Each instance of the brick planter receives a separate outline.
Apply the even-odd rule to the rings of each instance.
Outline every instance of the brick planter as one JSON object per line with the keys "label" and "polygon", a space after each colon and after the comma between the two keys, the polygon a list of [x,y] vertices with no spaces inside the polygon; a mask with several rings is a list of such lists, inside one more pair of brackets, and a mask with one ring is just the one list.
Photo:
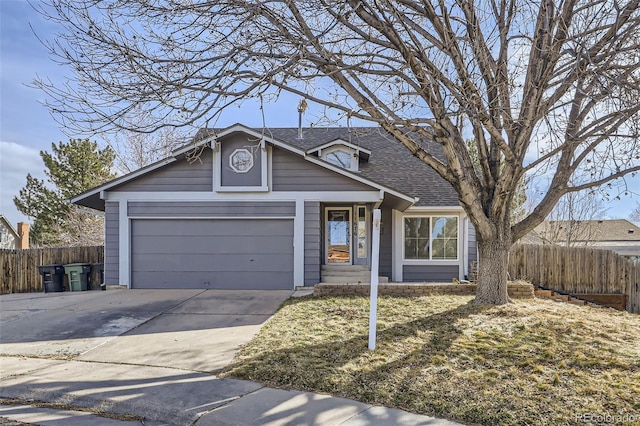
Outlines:
{"label": "brick planter", "polygon": [[[475,295],[477,287],[475,284],[437,284],[417,283],[413,284],[401,283],[396,284],[392,283],[385,283],[378,286],[378,295],[403,296],[449,295]],[[314,296],[340,296],[355,295],[368,296],[370,292],[370,284],[331,284],[323,283],[314,286]],[[534,298],[534,288],[532,284],[518,284],[508,284],[508,293],[511,298]]]}

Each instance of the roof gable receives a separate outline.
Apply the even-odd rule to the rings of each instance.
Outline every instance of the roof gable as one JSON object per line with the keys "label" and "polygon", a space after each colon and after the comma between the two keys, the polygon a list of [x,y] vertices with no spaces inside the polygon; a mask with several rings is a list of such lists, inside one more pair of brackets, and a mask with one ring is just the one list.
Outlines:
{"label": "roof gable", "polygon": [[[257,140],[262,141],[296,155],[309,162],[335,173],[342,175],[367,186],[389,193],[407,205],[415,204],[417,198],[408,191],[403,190],[402,185],[396,186],[391,186],[382,179],[374,169],[366,173],[349,171],[329,163],[313,155],[308,155],[307,149],[312,149],[318,146],[340,141],[347,143],[344,138],[337,137],[344,134],[348,129],[343,128],[327,129],[309,129],[319,143],[308,144],[306,139],[302,140],[304,147],[281,136],[296,138],[296,129],[252,129],[240,124],[236,124],[225,129],[204,129],[198,132],[194,141],[173,152],[172,156],[124,176],[119,177],[109,182],[78,195],[70,200],[73,203],[101,210],[105,208],[101,193],[105,191],[110,191],[117,188],[136,187],[133,183],[137,180],[143,182],[148,179],[150,174],[155,173],[182,158],[189,153],[216,143],[220,139],[238,132],[244,133]],[[325,139],[326,134],[333,134],[337,136]],[[438,204],[444,206],[457,205],[457,200],[455,204]],[[428,168],[424,163],[420,162],[424,168]],[[409,154],[408,159],[415,158]],[[356,147],[353,142],[349,143]]]}
{"label": "roof gable", "polygon": [[12,225],[6,218],[4,215],[0,215],[0,224],[12,234],[15,238],[19,238],[19,234],[18,233]]}

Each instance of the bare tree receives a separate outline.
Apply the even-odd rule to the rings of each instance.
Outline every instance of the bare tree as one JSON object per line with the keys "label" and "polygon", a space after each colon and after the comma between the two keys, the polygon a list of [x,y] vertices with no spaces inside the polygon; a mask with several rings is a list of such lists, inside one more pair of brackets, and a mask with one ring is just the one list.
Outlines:
{"label": "bare tree", "polygon": [[74,206],[69,211],[65,218],[65,222],[60,226],[56,230],[58,240],[57,245],[63,247],[88,246],[93,246],[104,245],[104,217],[97,211],[85,210]]}
{"label": "bare tree", "polygon": [[632,211],[629,216],[629,220],[635,223],[640,223],[640,203],[636,203],[636,206]]}
{"label": "bare tree", "polygon": [[545,241],[570,247],[575,246],[585,246],[592,245],[600,236],[601,226],[598,226],[598,221],[605,218],[606,213],[601,194],[588,190],[579,192],[565,194],[559,201],[551,213],[543,223],[536,228],[539,234]]}
{"label": "bare tree", "polygon": [[[111,135],[105,134],[105,141],[116,153],[114,165],[121,174],[126,174],[134,171],[168,157],[173,150],[187,143],[181,133],[174,127],[163,127],[152,133],[142,133],[130,130],[121,130]],[[144,127],[151,123],[155,124],[154,120],[142,111],[128,114],[127,123],[133,128]]]}
{"label": "bare tree", "polygon": [[[42,78],[35,83],[48,94],[50,110],[66,125],[92,131],[122,128],[147,133],[166,126],[203,126],[229,106],[255,96],[268,101],[283,91],[299,95],[312,103],[351,117],[378,124],[398,141],[398,149],[407,148],[452,185],[477,232],[480,264],[476,303],[507,303],[507,266],[509,246],[541,222],[564,194],[613,182],[624,184],[623,176],[639,170],[640,86],[640,0],[420,0],[283,0],[258,2],[250,0],[46,0],[41,13],[62,26],[59,35],[47,43],[53,55],[74,74],[70,84],[56,85]],[[532,211],[516,224],[510,223],[512,200],[524,175],[542,173],[551,178],[547,191]],[[139,129],[127,124],[127,115],[136,108],[151,113],[157,120]],[[428,138],[442,145],[447,161],[440,160],[422,147]],[[481,172],[476,172],[465,141],[475,138]],[[577,186],[569,183],[575,173],[587,173],[591,180]]]}

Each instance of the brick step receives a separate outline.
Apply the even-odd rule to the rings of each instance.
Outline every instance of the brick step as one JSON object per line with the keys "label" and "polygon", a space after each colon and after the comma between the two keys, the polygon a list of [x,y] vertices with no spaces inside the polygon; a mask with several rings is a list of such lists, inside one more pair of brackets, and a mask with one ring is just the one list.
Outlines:
{"label": "brick step", "polygon": [[[370,283],[370,274],[365,277],[338,277],[330,276],[328,277],[323,275],[321,280],[323,284],[347,284],[354,283],[352,284],[363,283]],[[388,277],[378,276],[379,283],[388,283]]]}
{"label": "brick step", "polygon": [[543,298],[548,298],[552,297],[553,292],[550,290],[540,290],[536,289],[534,292],[536,297]]}
{"label": "brick step", "polygon": [[587,304],[587,301],[579,299],[574,298],[570,298],[568,302],[575,305],[584,306]]}
{"label": "brick step", "polygon": [[368,276],[370,275],[370,271],[359,271],[347,270],[343,271],[333,270],[325,270],[321,271],[322,276],[346,276],[351,277]]}

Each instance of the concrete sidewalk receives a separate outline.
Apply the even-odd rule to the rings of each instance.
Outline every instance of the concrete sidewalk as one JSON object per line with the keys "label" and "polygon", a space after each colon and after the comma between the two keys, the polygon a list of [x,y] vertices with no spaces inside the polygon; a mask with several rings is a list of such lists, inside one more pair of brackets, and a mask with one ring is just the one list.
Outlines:
{"label": "concrete sidewalk", "polygon": [[[457,423],[383,407],[377,407],[351,400],[306,392],[281,390],[266,387],[251,381],[220,379],[213,375],[163,367],[145,367],[120,364],[13,357],[0,357],[1,384],[0,394],[2,398],[24,401],[23,405],[0,405],[0,417],[36,424],[55,425],[79,424],[130,425],[136,424],[155,425],[329,425],[453,425]],[[118,415],[138,416],[138,421],[108,419],[80,411],[78,407]],[[28,401],[38,401],[57,405],[56,410],[30,406]]]}

